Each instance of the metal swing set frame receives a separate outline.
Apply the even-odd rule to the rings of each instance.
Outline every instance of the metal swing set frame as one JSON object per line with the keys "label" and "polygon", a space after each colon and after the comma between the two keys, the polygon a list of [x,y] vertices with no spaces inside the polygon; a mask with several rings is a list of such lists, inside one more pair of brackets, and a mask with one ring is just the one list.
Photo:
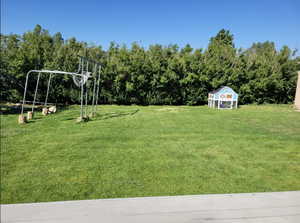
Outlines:
{"label": "metal swing set frame", "polygon": [[30,74],[38,74],[34,95],[31,112],[33,114],[35,106],[40,77],[42,73],[49,74],[49,79],[48,79],[46,95],[44,105],[47,109],[48,98],[51,82],[53,75],[68,75],[72,76],[75,85],[81,88],[80,99],[80,121],[88,119],[88,110],[87,112],[88,104],[88,88],[87,84],[90,78],[93,82],[92,101],[92,109],[91,116],[95,115],[97,108],[98,103],[100,86],[101,70],[101,64],[95,61],[83,56],[79,56],[79,64],[77,72],[68,72],[56,70],[31,70],[27,73],[26,78],[23,98],[21,112],[21,117],[24,118],[24,108],[26,100],[26,96],[28,84],[28,81]]}

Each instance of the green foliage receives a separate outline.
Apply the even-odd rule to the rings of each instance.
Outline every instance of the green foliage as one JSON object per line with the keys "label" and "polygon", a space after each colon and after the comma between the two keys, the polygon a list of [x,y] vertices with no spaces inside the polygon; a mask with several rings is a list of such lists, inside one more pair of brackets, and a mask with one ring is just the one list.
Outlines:
{"label": "green foliage", "polygon": [[[300,68],[297,64],[300,58],[295,58],[295,52],[285,46],[277,52],[273,42],[255,43],[248,49],[244,50],[235,48],[233,35],[227,30],[221,29],[215,37],[211,38],[207,49],[194,49],[188,44],[181,49],[176,45],[163,46],[159,45],[150,45],[148,49],[143,48],[137,43],[133,43],[130,48],[112,42],[109,48],[105,51],[99,46],[89,45],[84,42],[79,42],[74,37],[64,41],[61,33],[57,33],[52,36],[38,24],[33,31],[27,32],[22,35],[1,35],[1,101],[19,101],[22,97],[26,73],[32,69],[53,69],[69,71],[78,71],[78,55],[84,55],[98,61],[102,64],[100,103],[117,104],[126,104],[159,105],[163,104],[172,105],[197,105],[206,103],[208,92],[223,85],[228,85],[240,94],[240,103],[291,103],[294,99],[296,84],[296,71]],[[48,99],[53,102],[70,103],[79,103],[79,91],[69,76],[53,78],[51,94]],[[47,76],[42,74],[38,100],[44,100],[47,81]],[[34,92],[36,77],[29,80],[28,100],[31,100]]]}

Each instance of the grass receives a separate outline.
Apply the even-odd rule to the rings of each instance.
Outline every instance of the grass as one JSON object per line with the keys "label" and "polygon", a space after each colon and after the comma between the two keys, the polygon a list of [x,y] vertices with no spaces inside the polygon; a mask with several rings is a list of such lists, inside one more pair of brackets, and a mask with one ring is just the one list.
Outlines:
{"label": "grass", "polygon": [[300,190],[300,114],[287,105],[273,105],[257,106],[242,106],[237,110],[220,111],[209,109],[205,106],[198,107],[178,106],[99,106],[97,117],[88,123],[75,124],[75,120],[79,113],[79,106],[72,106],[68,109],[45,117],[36,112],[36,118],[25,125],[17,125],[17,114],[1,115],[1,203],[15,203],[104,198],[173,195],[249,192]]}

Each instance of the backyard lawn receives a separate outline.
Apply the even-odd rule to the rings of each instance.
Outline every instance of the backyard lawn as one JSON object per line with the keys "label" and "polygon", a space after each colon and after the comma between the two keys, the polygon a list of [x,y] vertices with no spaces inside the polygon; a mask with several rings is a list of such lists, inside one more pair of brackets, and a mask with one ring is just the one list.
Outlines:
{"label": "backyard lawn", "polygon": [[241,106],[238,110],[227,110],[221,111],[210,109],[205,106],[106,106],[98,107],[98,116],[89,122],[76,124],[75,120],[79,114],[79,106],[74,106],[44,118],[39,112],[34,120],[25,125],[17,125],[18,114],[1,115],[1,203],[16,203],[54,201],[84,199],[196,194],[276,191],[300,190],[300,113],[295,111],[288,105]]}

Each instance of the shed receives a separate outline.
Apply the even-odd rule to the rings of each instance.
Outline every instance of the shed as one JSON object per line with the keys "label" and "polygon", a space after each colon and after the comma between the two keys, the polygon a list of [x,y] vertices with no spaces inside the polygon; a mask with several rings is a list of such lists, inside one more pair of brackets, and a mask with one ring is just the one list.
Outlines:
{"label": "shed", "polygon": [[238,94],[231,88],[227,86],[223,86],[218,89],[213,91],[208,94],[208,107],[212,108],[225,109],[230,109],[237,108],[238,104]]}

